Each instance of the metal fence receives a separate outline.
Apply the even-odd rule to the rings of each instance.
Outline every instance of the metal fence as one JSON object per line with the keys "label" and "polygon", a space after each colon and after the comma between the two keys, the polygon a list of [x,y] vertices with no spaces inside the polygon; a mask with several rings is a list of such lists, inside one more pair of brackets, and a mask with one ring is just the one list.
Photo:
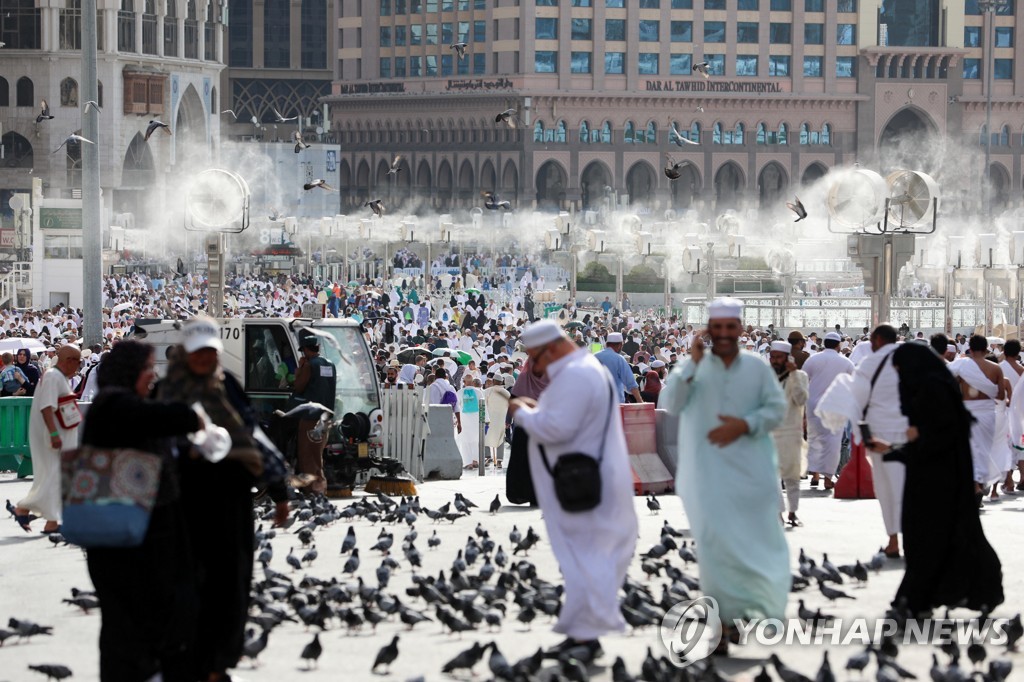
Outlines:
{"label": "metal fence", "polygon": [[423,399],[423,387],[399,387],[382,390],[381,407],[383,415],[382,430],[382,443],[384,456],[399,460],[410,475],[418,481],[422,481],[424,476],[424,445],[429,431]]}

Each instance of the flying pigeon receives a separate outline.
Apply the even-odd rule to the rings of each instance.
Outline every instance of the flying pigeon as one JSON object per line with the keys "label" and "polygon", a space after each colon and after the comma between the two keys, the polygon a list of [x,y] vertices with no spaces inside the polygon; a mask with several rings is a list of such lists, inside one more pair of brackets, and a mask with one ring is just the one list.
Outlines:
{"label": "flying pigeon", "polygon": [[311,147],[303,141],[301,133],[298,131],[294,131],[291,138],[295,141],[294,153],[298,154],[304,149]]}
{"label": "flying pigeon", "polygon": [[271,108],[276,118],[277,122],[282,123],[297,120],[297,116],[286,118],[281,115],[273,106]]}
{"label": "flying pigeon", "polygon": [[670,129],[670,141],[674,143],[678,146],[682,146],[685,144],[694,145],[698,145],[699,143],[690,139],[687,137],[680,134],[674,127]]}
{"label": "flying pigeon", "polygon": [[151,135],[158,129],[162,129],[166,134],[170,135],[172,134],[168,124],[165,123],[158,120],[150,120],[144,136],[144,140],[148,141]]}
{"label": "flying pigeon", "polygon": [[671,156],[666,154],[666,164],[664,170],[665,175],[671,180],[675,180],[679,178],[681,174],[680,168],[684,165],[683,164],[674,162]]}
{"label": "flying pigeon", "polygon": [[88,113],[90,107],[96,109],[98,113],[101,109],[97,102],[93,100],[89,100],[84,103],[83,108],[83,113]]}
{"label": "flying pigeon", "polygon": [[710,79],[710,75],[709,66],[708,62],[703,61],[697,63],[692,66],[692,71],[699,73],[706,79]]}
{"label": "flying pigeon", "polygon": [[251,124],[257,127],[259,126],[259,122],[256,116],[254,115],[253,115],[250,120]]}
{"label": "flying pigeon", "polygon": [[403,155],[396,155],[393,160],[389,169],[387,172],[387,175],[397,175],[401,170],[400,163]]}
{"label": "flying pigeon", "polygon": [[495,122],[498,123],[504,122],[511,128],[515,128],[517,119],[516,114],[516,108],[510,108],[500,113],[495,116]]}
{"label": "flying pigeon", "polygon": [[385,208],[381,199],[378,199],[369,201],[364,204],[365,207],[370,207],[373,212],[377,217],[382,218],[385,212]]}
{"label": "flying pigeon", "polygon": [[79,144],[83,143],[94,144],[93,142],[79,135],[72,133],[74,134],[69,135],[53,153],[57,153],[62,148],[66,145],[73,144]]}
{"label": "flying pigeon", "polygon": [[704,113],[705,110],[703,106],[699,106],[695,109],[695,113]]}
{"label": "flying pigeon", "polygon": [[281,212],[276,208],[271,208],[269,212],[268,218],[271,222],[275,222],[281,218]]}
{"label": "flying pigeon", "polygon": [[220,115],[229,114],[231,114],[235,119],[237,122],[238,116],[233,110],[229,109],[220,112]]}
{"label": "flying pigeon", "polygon": [[799,198],[795,197],[794,199],[795,203],[786,202],[786,206],[798,216],[794,222],[798,222],[806,218],[808,214]]}
{"label": "flying pigeon", "polygon": [[466,50],[468,46],[466,42],[458,42],[450,45],[449,48],[455,50],[460,61],[465,58],[466,54]]}
{"label": "flying pigeon", "polygon": [[490,210],[496,210],[500,209],[511,210],[511,203],[507,200],[501,200],[499,196],[494,192],[485,191],[481,193],[485,198],[485,207]]}
{"label": "flying pigeon", "polygon": [[309,183],[305,183],[303,186],[304,190],[310,190],[318,187],[327,191],[338,191],[333,188],[327,184],[324,180],[320,179],[315,179]]}
{"label": "flying pigeon", "polygon": [[50,114],[50,109],[48,104],[45,99],[41,100],[40,111],[36,118],[36,124],[40,123],[45,120],[51,120],[55,117]]}

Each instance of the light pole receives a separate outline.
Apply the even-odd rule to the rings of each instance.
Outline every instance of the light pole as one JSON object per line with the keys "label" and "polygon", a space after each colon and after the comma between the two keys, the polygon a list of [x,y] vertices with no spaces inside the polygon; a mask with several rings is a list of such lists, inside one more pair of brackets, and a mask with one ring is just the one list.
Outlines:
{"label": "light pole", "polygon": [[979,10],[985,15],[988,26],[984,48],[985,64],[986,114],[985,165],[983,175],[983,180],[986,184],[984,195],[986,199],[985,209],[991,216],[992,198],[992,190],[989,185],[990,175],[990,152],[992,135],[991,122],[993,67],[994,69],[995,28],[994,21],[996,13],[1007,6],[1009,0],[978,0]]}

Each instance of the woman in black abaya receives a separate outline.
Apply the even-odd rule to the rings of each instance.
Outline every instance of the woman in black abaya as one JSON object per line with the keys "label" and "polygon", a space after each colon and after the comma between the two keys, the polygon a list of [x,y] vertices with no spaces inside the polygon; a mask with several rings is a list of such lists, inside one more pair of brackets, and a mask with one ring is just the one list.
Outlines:
{"label": "woman in black abaya", "polygon": [[974,492],[970,443],[971,416],[964,407],[960,388],[943,361],[929,346],[907,342],[893,353],[893,364],[898,370],[901,407],[909,422],[908,443],[882,458],[902,462],[907,466],[902,511],[906,572],[892,604],[918,615],[944,605],[988,612],[1004,601],[1000,560],[984,536]]}

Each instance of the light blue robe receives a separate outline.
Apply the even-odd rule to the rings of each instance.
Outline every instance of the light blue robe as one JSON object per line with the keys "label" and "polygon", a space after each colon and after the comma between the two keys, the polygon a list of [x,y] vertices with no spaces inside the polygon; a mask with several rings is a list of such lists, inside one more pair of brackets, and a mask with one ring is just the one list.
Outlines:
{"label": "light blue robe", "polygon": [[[779,481],[777,454],[770,432],[783,421],[786,410],[785,396],[770,366],[756,355],[742,351],[729,368],[708,349],[699,365],[687,360],[670,374],[660,395],[659,407],[680,415],[678,446],[677,484],[697,547],[702,592],[717,599],[722,620],[730,625],[734,619],[783,618],[791,581],[788,547],[778,515]],[[720,425],[719,414],[744,418],[750,431],[724,448],[709,443],[708,432]]]}

